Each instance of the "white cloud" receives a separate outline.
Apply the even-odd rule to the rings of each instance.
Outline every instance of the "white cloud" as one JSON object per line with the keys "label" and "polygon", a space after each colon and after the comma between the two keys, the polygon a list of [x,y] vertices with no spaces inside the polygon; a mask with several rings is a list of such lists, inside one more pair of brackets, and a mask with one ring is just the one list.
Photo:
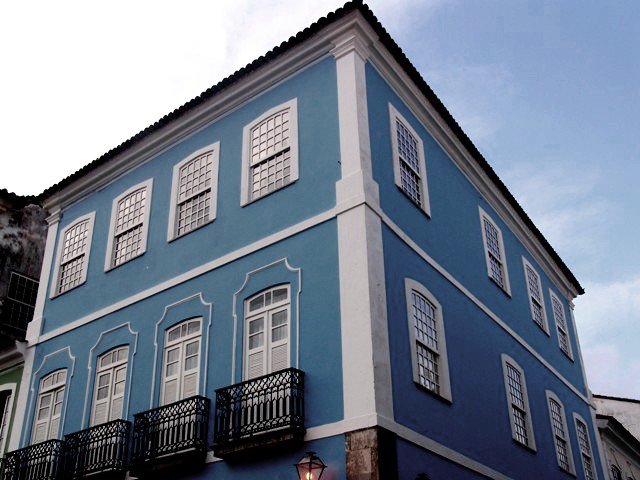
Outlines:
{"label": "white cloud", "polygon": [[609,283],[598,283],[590,282],[585,285],[587,294],[576,300],[575,316],[582,346],[586,371],[592,390],[596,393],[640,398],[640,383],[628,379],[640,378],[640,360],[637,354],[637,345],[640,338],[640,276],[626,280]]}
{"label": "white cloud", "polygon": [[608,238],[604,234],[616,212],[616,207],[599,193],[605,178],[600,172],[577,167],[569,162],[552,159],[546,161],[539,159],[535,162],[521,161],[504,171],[503,177],[510,190],[536,225],[559,253],[571,265],[579,265],[581,270],[591,274],[600,268],[603,257],[599,254],[606,244]]}

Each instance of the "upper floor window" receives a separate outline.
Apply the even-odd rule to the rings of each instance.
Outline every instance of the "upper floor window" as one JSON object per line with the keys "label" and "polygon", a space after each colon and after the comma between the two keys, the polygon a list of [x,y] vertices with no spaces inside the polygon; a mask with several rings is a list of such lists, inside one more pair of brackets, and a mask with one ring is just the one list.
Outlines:
{"label": "upper floor window", "polygon": [[127,345],[114,349],[100,356],[97,361],[91,424],[95,425],[122,418],[129,348]]}
{"label": "upper floor window", "polygon": [[502,354],[502,362],[507,402],[509,406],[512,437],[518,442],[534,450],[535,450],[535,439],[532,424],[526,384],[524,372],[516,362],[509,356]]}
{"label": "upper floor window", "polygon": [[547,390],[547,399],[552,432],[556,449],[557,459],[559,467],[569,473],[574,474],[573,460],[563,404],[556,395]]}
{"label": "upper floor window", "polygon": [[394,170],[394,177],[396,185],[418,206],[426,213],[430,215],[430,209],[427,180],[427,176],[423,143],[419,135],[393,106],[389,103],[392,151]]}
{"label": "upper floor window", "polygon": [[611,465],[611,476],[612,480],[622,480],[622,474],[620,469],[615,465]]}
{"label": "upper floor window", "polygon": [[488,272],[488,276],[510,296],[510,286],[504,246],[502,234],[500,229],[497,225],[482,208],[479,208],[482,231],[482,235]]}
{"label": "upper floor window", "polygon": [[587,426],[580,416],[574,413],[574,417],[577,437],[582,461],[583,468],[586,480],[596,480],[595,470],[593,462],[593,454]]}
{"label": "upper floor window", "polygon": [[21,330],[25,330],[28,322],[33,318],[38,289],[39,282],[16,272],[12,271],[10,274],[7,296],[3,305],[3,313],[8,324]]}
{"label": "upper floor window", "polygon": [[58,438],[64,396],[66,377],[66,370],[62,369],[54,372],[41,379],[37,401],[32,438],[33,444],[52,439]]}
{"label": "upper floor window", "polygon": [[219,152],[219,141],[212,145],[199,150],[174,166],[168,233],[168,241],[178,237],[198,228],[215,219],[216,214]]}
{"label": "upper floor window", "polygon": [[152,189],[152,180],[150,179],[133,187],[114,199],[112,209],[105,270],[116,267],[146,252],[147,237]]}
{"label": "upper floor window", "polygon": [[87,273],[95,213],[93,212],[77,219],[62,230],[60,234],[56,257],[51,293],[51,297],[61,294],[84,283]]}
{"label": "upper floor window", "polygon": [[243,152],[241,198],[241,204],[243,205],[262,197],[291,183],[298,179],[298,152],[297,99],[293,99],[266,112],[248,125],[243,128]]}
{"label": "upper floor window", "polygon": [[532,318],[535,323],[544,331],[548,334],[549,332],[546,315],[546,311],[542,294],[542,290],[540,276],[531,264],[523,257],[523,264],[529,299]]}
{"label": "upper floor window", "polygon": [[163,376],[161,398],[162,405],[185,399],[198,394],[199,389],[202,320],[199,318],[186,321],[169,329],[166,333],[163,360]]}
{"label": "upper floor window", "polygon": [[245,301],[245,358],[244,379],[248,380],[289,367],[290,299],[290,290],[289,285],[280,285],[264,291]]}
{"label": "upper floor window", "polygon": [[562,352],[566,354],[570,358],[572,358],[572,350],[567,325],[564,307],[561,300],[554,292],[550,290],[550,294],[552,306],[553,316],[555,321],[558,338],[559,346]]}
{"label": "upper floor window", "polygon": [[410,347],[412,356],[413,376],[415,382],[437,395],[451,401],[451,393],[442,308],[433,295],[419,283],[411,279],[405,279],[405,287],[410,337]]}

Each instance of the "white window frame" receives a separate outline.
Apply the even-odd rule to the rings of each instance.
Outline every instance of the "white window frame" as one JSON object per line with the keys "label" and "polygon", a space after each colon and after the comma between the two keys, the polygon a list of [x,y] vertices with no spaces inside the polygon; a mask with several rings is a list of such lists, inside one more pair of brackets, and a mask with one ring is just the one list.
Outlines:
{"label": "white window frame", "polygon": [[[62,428],[62,419],[63,415],[66,390],[67,371],[65,368],[56,370],[41,378],[35,409],[31,439],[33,445],[35,442],[38,425],[42,424],[46,425],[46,437],[43,441],[59,438],[60,432]],[[38,419],[39,410],[41,409],[43,398],[47,395],[51,395],[51,401],[48,406],[49,410],[48,416],[43,420]],[[45,387],[44,384],[48,379],[58,375],[64,372],[64,378],[59,381],[57,376],[51,385]],[[61,394],[60,405],[60,413],[55,416],[54,413],[56,403],[55,400],[58,394]],[[58,426],[55,432],[51,431],[52,424],[54,420],[58,420]]]}
{"label": "white window frame", "polygon": [[[569,330],[566,312],[564,306],[564,304],[558,295],[556,295],[552,289],[549,289],[550,297],[551,301],[552,313],[556,326],[556,331],[558,338],[558,344],[560,349],[566,356],[572,360],[574,359],[573,354],[571,342],[571,337],[569,333]],[[561,308],[562,315],[562,319],[564,323],[564,327],[559,324],[554,307],[554,300],[558,302]],[[562,348],[560,340],[560,331],[564,332],[566,336],[567,340],[567,351],[565,352]]]}
{"label": "white window frame", "polygon": [[[86,282],[88,267],[89,263],[95,216],[95,211],[86,214],[73,220],[69,225],[62,229],[58,238],[58,244],[56,253],[56,257],[50,289],[50,299],[66,293],[80,286]],[[88,220],[86,248],[83,252],[77,255],[74,259],[83,255],[84,259],[81,274],[81,279],[78,284],[62,292],[58,293],[60,284],[61,262],[64,246],[65,237],[68,231],[81,223]]]}
{"label": "white window frame", "polygon": [[[452,403],[452,395],[446,343],[446,338],[443,317],[443,310],[441,305],[433,294],[420,283],[410,278],[405,278],[405,299],[407,311],[413,379],[417,385],[435,395],[440,397]],[[425,344],[416,337],[415,332],[414,318],[412,312],[412,293],[414,291],[422,296],[430,302],[435,308],[435,318],[438,347],[437,351]],[[419,370],[416,342],[420,342],[424,348],[436,354],[438,357],[439,393],[424,385],[419,378]]]}
{"label": "white window frame", "polygon": [[[554,392],[546,389],[546,394],[547,408],[550,425],[552,439],[554,444],[554,449],[556,453],[557,464],[560,469],[575,476],[575,468],[569,432],[566,419],[566,411],[564,405]],[[563,468],[560,463],[558,445],[556,438],[551,409],[550,400],[554,400],[561,408],[561,414],[564,432],[564,440],[566,444],[569,470]]]}
{"label": "white window frame", "polygon": [[[519,445],[521,445],[533,451],[536,451],[536,443],[534,431],[526,381],[526,377],[524,371],[521,367],[513,358],[506,354],[501,354],[503,377],[506,399],[509,411],[509,418],[513,440]],[[508,370],[508,364],[521,375],[522,393],[524,406],[525,422],[528,444],[521,442],[518,437],[515,421],[515,407],[513,404],[510,393]]]}
{"label": "white window frame", "polygon": [[[394,176],[395,183],[410,201],[421,209],[429,216],[431,216],[430,203],[428,187],[426,163],[423,142],[421,137],[410,124],[398,111],[390,102],[389,104],[390,128]],[[420,169],[420,173],[413,171],[420,180],[422,202],[419,204],[412,199],[404,190],[402,186],[400,163],[396,124],[398,121],[403,125],[416,140],[418,151],[418,160]]]}
{"label": "white window frame", "polygon": [[15,383],[11,383],[9,384],[4,384],[0,385],[0,393],[5,392],[9,392],[8,397],[4,406],[0,405],[0,408],[4,407],[4,410],[0,419],[0,457],[3,457],[9,434],[9,426],[12,418],[13,406],[15,399],[14,397],[17,384]]}
{"label": "white window frame", "polygon": [[[263,198],[294,183],[299,178],[298,131],[297,97],[290,100],[268,110],[252,121],[243,128],[242,152],[241,207]],[[272,191],[258,197],[252,198],[250,186],[251,182],[251,132],[255,126],[259,124],[269,117],[288,109],[289,111],[289,130],[290,168],[290,179],[288,183],[276,188]]]}
{"label": "white window frame", "polygon": [[[105,261],[105,271],[111,270],[127,263],[142,255],[146,252],[148,231],[151,208],[153,180],[152,178],[133,186],[122,193],[113,200],[112,205],[109,230],[106,256]],[[145,211],[143,215],[141,237],[141,250],[136,256],[131,258],[124,262],[117,265],[113,265],[113,259],[115,243],[115,232],[118,207],[119,202],[126,197],[136,191],[142,189],[146,189]]]}
{"label": "white window frame", "polygon": [[[96,412],[98,405],[107,404],[107,412],[106,419],[103,423],[123,418],[124,408],[124,399],[127,386],[127,374],[129,354],[129,345],[121,345],[101,354],[97,357],[93,399],[91,414],[91,426],[97,425],[95,418]],[[98,400],[99,382],[100,377],[109,373],[108,394],[105,399]],[[115,394],[116,377],[116,373],[124,368],[124,386],[123,391],[119,394]],[[101,365],[102,359],[115,353],[119,356],[119,352],[125,350],[124,360],[117,360],[105,366]],[[113,416],[113,404],[117,399],[122,399],[121,410],[117,416]]]}
{"label": "white window frame", "polygon": [[[259,348],[263,353],[263,376],[272,373],[272,349],[283,344],[286,340],[287,349],[286,356],[288,369],[291,365],[291,289],[290,284],[277,284],[264,289],[245,300],[244,311],[245,320],[244,331],[243,380],[249,380],[249,355],[257,349],[249,350],[249,343],[250,336],[249,331],[249,326],[250,322],[262,317],[264,320],[264,327],[262,332],[264,339],[262,346]],[[249,305],[251,301],[258,297],[282,288],[286,288],[287,292],[287,299],[249,312]],[[272,340],[272,329],[273,331],[272,319],[273,315],[282,311],[287,311],[287,336],[285,340],[281,340],[274,344]]]}
{"label": "white window frame", "polygon": [[[496,285],[504,291],[507,295],[511,296],[510,282],[504,242],[502,232],[498,225],[486,211],[479,206],[480,225],[483,242],[487,271],[488,276],[492,281]],[[502,265],[502,270],[504,281],[504,285],[502,286],[495,280],[491,274],[491,264],[490,253],[487,241],[484,223],[485,219],[496,229],[500,251],[500,259],[498,259]]]}
{"label": "white window frame", "polygon": [[[174,166],[173,173],[167,237],[167,241],[171,241],[177,238],[188,234],[202,227],[215,220],[217,211],[218,181],[220,141],[197,150]],[[181,234],[177,233],[177,219],[176,215],[178,207],[178,200],[180,176],[180,171],[187,165],[199,157],[209,153],[212,155],[212,169],[210,182],[204,189],[194,194],[190,198],[199,194],[208,189],[211,190],[209,215],[205,222],[201,225]]]}
{"label": "white window frame", "polygon": [[[522,256],[524,277],[526,289],[529,301],[531,317],[533,322],[539,327],[550,337],[550,333],[548,319],[541,281],[541,276],[535,267],[524,257]],[[535,308],[533,295],[531,291],[528,277],[527,268],[530,268],[536,275],[537,279],[536,283],[541,305],[542,315],[542,326],[535,321]]]}
{"label": "white window frame", "polygon": [[[186,345],[198,338],[198,360],[196,370],[189,370],[189,374],[194,373],[196,380],[195,395],[200,395],[200,377],[202,368],[203,356],[202,345],[203,317],[193,317],[177,323],[166,329],[164,340],[164,346],[162,356],[162,378],[159,405],[166,405],[174,402],[183,400],[190,397],[183,397],[183,390],[185,374],[186,354]],[[175,330],[194,321],[198,321],[200,325],[199,330],[195,333],[187,334],[171,341],[168,340],[170,333]],[[179,347],[178,373],[170,376],[166,376],[168,352]],[[176,400],[166,403],[164,401],[166,383],[175,379],[177,382],[177,391]]]}
{"label": "white window frame", "polygon": [[[591,461],[593,477],[594,480],[598,480],[596,465],[593,453],[592,440],[589,430],[588,424],[581,415],[575,412],[574,411],[573,415],[577,441],[584,475],[585,475],[585,479],[587,478],[585,465],[584,462],[584,457],[585,455],[589,457]],[[585,430],[588,442],[589,451],[584,451],[580,442],[580,436],[578,427],[578,423],[582,423],[585,427]]]}

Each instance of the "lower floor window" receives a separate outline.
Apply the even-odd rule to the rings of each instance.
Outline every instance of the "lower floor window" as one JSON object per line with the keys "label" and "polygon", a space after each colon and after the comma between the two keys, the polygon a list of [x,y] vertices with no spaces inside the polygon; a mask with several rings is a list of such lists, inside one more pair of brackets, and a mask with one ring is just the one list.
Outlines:
{"label": "lower floor window", "polygon": [[32,437],[32,443],[37,443],[52,439],[58,438],[65,389],[66,375],[66,370],[59,370],[48,375],[41,380],[36,406],[35,419]]}

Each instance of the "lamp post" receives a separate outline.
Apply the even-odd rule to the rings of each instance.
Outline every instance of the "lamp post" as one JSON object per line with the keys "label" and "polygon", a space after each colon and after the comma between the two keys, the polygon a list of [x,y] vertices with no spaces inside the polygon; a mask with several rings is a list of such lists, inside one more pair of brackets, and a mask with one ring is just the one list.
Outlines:
{"label": "lamp post", "polygon": [[313,452],[307,452],[305,456],[295,465],[299,480],[320,480],[321,477],[326,467],[322,460]]}

